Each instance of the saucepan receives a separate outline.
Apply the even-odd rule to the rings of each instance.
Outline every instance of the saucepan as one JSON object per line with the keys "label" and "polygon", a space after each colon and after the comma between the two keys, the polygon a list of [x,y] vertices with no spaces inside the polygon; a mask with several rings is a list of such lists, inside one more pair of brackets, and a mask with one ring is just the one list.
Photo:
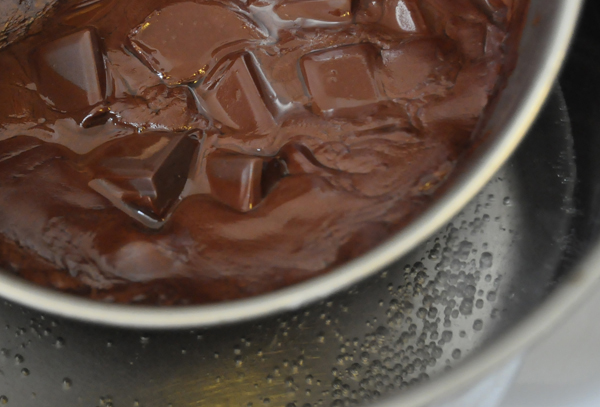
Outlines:
{"label": "saucepan", "polygon": [[446,223],[465,206],[499,169],[515,149],[530,127],[549,93],[566,53],[578,16],[582,0],[532,0],[519,47],[519,57],[514,71],[498,98],[486,113],[485,127],[481,129],[483,141],[466,157],[435,203],[395,236],[368,253],[320,277],[268,294],[252,298],[217,304],[168,308],[107,304],[86,300],[40,288],[6,273],[0,273],[0,296],[24,305],[59,315],[97,323],[134,327],[155,328],[173,328],[207,326],[238,322],[298,308],[329,296],[374,274],[409,252]]}

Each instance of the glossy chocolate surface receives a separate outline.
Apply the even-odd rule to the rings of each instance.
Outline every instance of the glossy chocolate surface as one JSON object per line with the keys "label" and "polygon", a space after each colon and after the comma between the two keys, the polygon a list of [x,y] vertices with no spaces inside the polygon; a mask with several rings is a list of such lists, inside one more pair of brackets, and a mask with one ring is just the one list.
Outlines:
{"label": "glossy chocolate surface", "polygon": [[255,295],[311,278],[361,254],[387,238],[425,206],[473,140],[473,132],[486,106],[502,84],[508,62],[515,52],[506,48],[508,38],[518,35],[517,2],[506,0],[254,0],[242,1],[96,0],[61,2],[52,9],[52,17],[39,21],[40,29],[0,50],[0,265],[39,284],[105,301],[160,304],[205,303]]}

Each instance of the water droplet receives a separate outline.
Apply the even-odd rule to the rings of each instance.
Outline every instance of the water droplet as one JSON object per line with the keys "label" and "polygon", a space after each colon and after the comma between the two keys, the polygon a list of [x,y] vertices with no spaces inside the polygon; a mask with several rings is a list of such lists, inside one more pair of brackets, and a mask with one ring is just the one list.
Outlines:
{"label": "water droplet", "polygon": [[20,364],[24,362],[24,357],[22,355],[18,354],[14,356],[15,364]]}
{"label": "water droplet", "polygon": [[141,336],[140,338],[140,342],[142,345],[146,345],[149,344],[150,340],[150,338],[146,336]]}
{"label": "water droplet", "polygon": [[[483,269],[487,269],[492,267],[493,261],[493,255],[489,252],[485,252],[481,254],[480,261],[480,268]],[[486,277],[486,282],[487,280],[487,275]]]}
{"label": "water droplet", "polygon": [[29,370],[25,368],[24,367],[21,371],[22,376],[25,377],[29,376],[30,374]]}
{"label": "water droplet", "polygon": [[467,298],[463,299],[459,307],[459,310],[462,315],[470,315],[472,314],[473,304],[473,300],[470,298]]}
{"label": "water droplet", "polygon": [[476,287],[472,285],[468,285],[465,287],[464,294],[467,297],[474,297],[476,293]]}
{"label": "water droplet", "polygon": [[460,349],[454,349],[452,353],[452,357],[456,360],[460,359],[462,353]]}
{"label": "water droplet", "polygon": [[510,206],[512,205],[512,201],[510,197],[505,197],[503,200],[503,204],[506,206]]}
{"label": "water droplet", "polygon": [[348,372],[349,374],[354,377],[358,377],[359,375],[361,366],[357,363],[352,364],[348,370]]}
{"label": "water droplet", "polygon": [[54,345],[55,348],[60,349],[64,347],[65,345],[65,340],[61,337],[60,337],[55,340]]}
{"label": "water droplet", "polygon": [[474,321],[473,325],[473,329],[476,331],[481,331],[483,327],[483,321],[480,319],[478,319]]}
{"label": "water droplet", "polygon": [[72,386],[72,381],[68,378],[64,378],[62,382],[62,388],[65,390],[67,390],[71,388]]}
{"label": "water droplet", "polygon": [[8,403],[8,399],[7,397],[3,395],[4,396],[0,396],[0,404],[6,404]]}

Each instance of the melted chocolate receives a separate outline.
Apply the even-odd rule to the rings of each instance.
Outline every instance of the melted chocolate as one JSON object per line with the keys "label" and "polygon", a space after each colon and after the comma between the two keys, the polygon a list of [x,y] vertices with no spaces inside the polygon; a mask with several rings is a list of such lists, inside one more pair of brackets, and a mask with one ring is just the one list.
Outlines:
{"label": "melted chocolate", "polygon": [[39,284],[106,301],[164,304],[204,303],[260,294],[316,276],[367,251],[400,228],[426,205],[472,140],[472,134],[488,102],[497,91],[514,50],[508,49],[509,38],[518,34],[523,6],[512,0],[182,0],[84,1],[61,1],[52,10],[52,18],[39,20],[37,30],[0,50],[0,265]]}

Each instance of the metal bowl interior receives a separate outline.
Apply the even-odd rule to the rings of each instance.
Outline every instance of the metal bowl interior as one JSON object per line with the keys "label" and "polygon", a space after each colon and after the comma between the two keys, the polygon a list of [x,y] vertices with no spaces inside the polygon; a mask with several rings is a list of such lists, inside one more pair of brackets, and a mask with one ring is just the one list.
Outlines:
{"label": "metal bowl interior", "polygon": [[304,305],[325,298],[374,274],[410,251],[444,225],[469,202],[491,178],[513,152],[530,127],[547,97],[560,68],[574,30],[583,0],[532,0],[519,50],[520,56],[515,70],[493,109],[488,112],[489,118],[483,132],[491,134],[462,164],[443,194],[433,205],[395,236],[365,255],[350,262],[325,275],[297,285],[268,294],[248,299],[217,304],[168,308],[107,304],[82,299],[38,287],[6,273],[0,273],[0,296],[25,306],[62,316],[95,323],[135,328],[158,329],[208,326],[238,322],[298,308]]}

